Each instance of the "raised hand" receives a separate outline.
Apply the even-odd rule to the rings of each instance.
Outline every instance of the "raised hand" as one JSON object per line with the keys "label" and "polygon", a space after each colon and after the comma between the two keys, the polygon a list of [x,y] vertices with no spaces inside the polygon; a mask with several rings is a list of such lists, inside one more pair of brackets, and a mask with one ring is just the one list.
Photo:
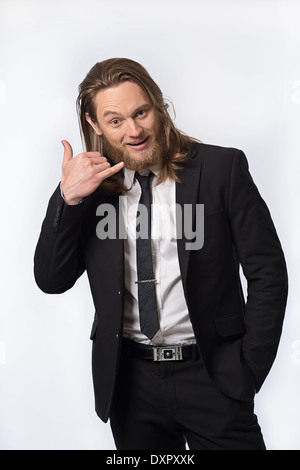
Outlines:
{"label": "raised hand", "polygon": [[78,154],[77,156],[73,158],[73,151],[71,146],[68,141],[64,140],[62,142],[64,149],[64,153],[62,165],[62,170],[61,187],[66,204],[71,205],[76,205],[80,200],[94,192],[104,179],[108,178],[122,169],[125,163],[121,162],[113,166],[98,152],[86,152]]}

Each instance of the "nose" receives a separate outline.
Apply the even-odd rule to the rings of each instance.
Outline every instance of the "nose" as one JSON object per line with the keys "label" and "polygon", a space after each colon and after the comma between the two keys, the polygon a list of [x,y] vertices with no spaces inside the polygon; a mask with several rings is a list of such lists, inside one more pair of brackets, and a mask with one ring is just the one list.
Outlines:
{"label": "nose", "polygon": [[141,131],[141,130],[140,126],[138,126],[134,119],[129,119],[127,123],[127,133],[129,137],[137,137],[140,135]]}

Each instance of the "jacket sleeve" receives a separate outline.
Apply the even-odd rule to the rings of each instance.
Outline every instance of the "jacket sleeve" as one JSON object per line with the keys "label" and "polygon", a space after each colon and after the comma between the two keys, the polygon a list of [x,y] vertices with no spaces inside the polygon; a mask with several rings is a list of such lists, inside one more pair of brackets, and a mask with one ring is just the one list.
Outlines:
{"label": "jacket sleeve", "polygon": [[248,293],[245,309],[245,320],[246,332],[243,339],[242,350],[243,357],[247,365],[251,370],[255,379],[256,391],[260,389],[272,365],[276,355],[280,339],[287,299],[288,285],[287,271],[283,251],[268,209],[257,189],[248,170],[248,164],[244,153],[238,149],[234,157],[232,166],[229,202],[229,215],[233,239],[237,254],[245,276],[247,280]]}
{"label": "jacket sleeve", "polygon": [[36,282],[40,289],[46,293],[54,294],[64,292],[72,287],[85,270],[80,243],[80,232],[83,218],[84,208],[84,202],[75,206],[69,206],[65,204],[60,191],[60,186],[58,186],[50,199],[46,215],[42,225],[41,231],[34,256],[34,274]]}

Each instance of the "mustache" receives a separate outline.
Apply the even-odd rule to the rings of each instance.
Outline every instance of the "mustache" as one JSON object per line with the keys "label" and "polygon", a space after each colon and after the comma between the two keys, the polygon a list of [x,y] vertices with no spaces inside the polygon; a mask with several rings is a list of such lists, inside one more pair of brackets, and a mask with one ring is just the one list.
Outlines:
{"label": "mustache", "polygon": [[[102,146],[101,154],[106,157],[109,163],[113,165],[122,161],[125,163],[125,167],[132,170],[136,171],[140,171],[144,168],[147,168],[156,164],[164,161],[164,155],[165,142],[164,133],[160,131],[155,137],[150,150],[149,151],[145,150],[144,154],[144,158],[138,159],[131,155],[129,151],[125,145],[124,149],[116,147],[110,143],[104,134],[101,135],[101,148]],[[141,142],[141,139],[136,139],[136,142]],[[142,137],[145,140],[144,134]],[[151,136],[149,135],[147,138]]]}

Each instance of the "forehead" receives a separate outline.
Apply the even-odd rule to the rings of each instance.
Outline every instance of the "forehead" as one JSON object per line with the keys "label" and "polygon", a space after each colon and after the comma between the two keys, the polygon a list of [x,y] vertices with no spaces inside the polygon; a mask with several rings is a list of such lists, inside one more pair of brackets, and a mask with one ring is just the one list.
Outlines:
{"label": "forehead", "polygon": [[131,115],[135,110],[141,106],[150,104],[149,98],[139,85],[133,82],[127,81],[113,87],[107,88],[98,92],[95,97],[96,116],[105,117],[110,112]]}

